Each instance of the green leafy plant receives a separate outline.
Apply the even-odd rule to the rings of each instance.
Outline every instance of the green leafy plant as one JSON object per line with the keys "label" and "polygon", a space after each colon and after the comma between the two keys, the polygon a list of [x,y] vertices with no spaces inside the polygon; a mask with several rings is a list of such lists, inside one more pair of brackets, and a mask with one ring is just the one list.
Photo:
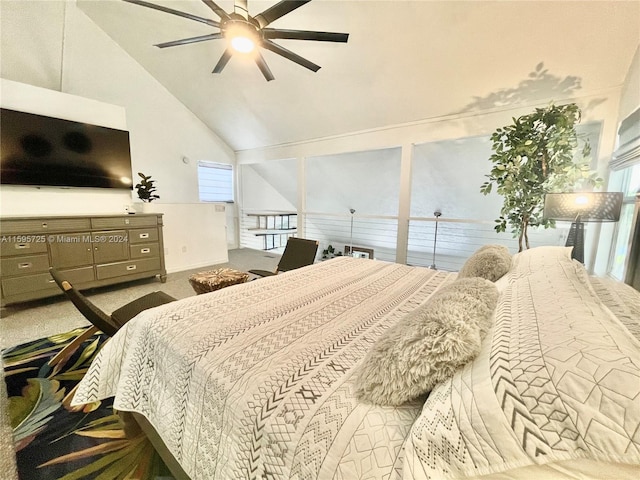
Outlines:
{"label": "green leafy plant", "polygon": [[328,248],[324,250],[323,251],[323,258],[325,258],[330,254],[334,254],[335,250],[333,246],[332,245],[328,245]]}
{"label": "green leafy plant", "polygon": [[[538,108],[531,114],[514,118],[512,124],[497,129],[491,136],[493,154],[489,157],[493,166],[486,182],[481,187],[481,192],[487,196],[495,183],[497,193],[504,197],[504,203],[494,228],[498,232],[505,232],[508,224],[513,234],[519,241],[519,251],[523,251],[523,243],[530,249],[527,231],[529,226],[555,227],[554,220],[542,219],[545,193],[591,189],[602,185],[602,180],[590,167],[590,146],[587,139],[579,138],[575,127],[581,118],[581,111],[575,103],[557,106],[552,103],[545,108]],[[583,146],[576,156],[580,142]]]}
{"label": "green leafy plant", "polygon": [[322,253],[322,257],[323,259],[327,259],[332,258],[338,256],[342,256],[342,252],[338,251],[336,251],[334,247],[330,244],[327,248],[328,249],[324,249]]}
{"label": "green leafy plant", "polygon": [[154,184],[156,181],[151,179],[151,176],[147,176],[142,173],[138,172],[138,174],[142,179],[135,187],[137,190],[138,197],[144,202],[151,202],[156,199],[161,198],[156,194],[154,194],[156,188]]}

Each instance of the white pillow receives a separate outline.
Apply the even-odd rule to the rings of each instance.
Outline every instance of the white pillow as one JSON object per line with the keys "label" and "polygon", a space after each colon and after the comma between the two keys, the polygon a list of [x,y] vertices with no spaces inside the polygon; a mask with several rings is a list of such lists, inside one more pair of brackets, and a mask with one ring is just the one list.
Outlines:
{"label": "white pillow", "polygon": [[572,247],[552,246],[542,246],[529,249],[514,255],[512,261],[512,272],[515,278],[519,278],[541,270],[547,268],[551,268],[563,263],[575,263],[571,258]]}

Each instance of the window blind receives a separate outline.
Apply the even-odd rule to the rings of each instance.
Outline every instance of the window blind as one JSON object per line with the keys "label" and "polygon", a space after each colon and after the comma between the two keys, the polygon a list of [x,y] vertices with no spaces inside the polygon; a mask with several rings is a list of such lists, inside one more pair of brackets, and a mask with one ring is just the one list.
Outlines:
{"label": "window blind", "polygon": [[636,164],[640,163],[640,107],[622,122],[618,132],[618,148],[614,151],[610,165],[611,170],[621,170],[632,166]]}
{"label": "window blind", "polygon": [[234,202],[233,185],[233,169],[232,165],[205,161],[198,161],[198,173],[199,195],[200,201],[205,202]]}

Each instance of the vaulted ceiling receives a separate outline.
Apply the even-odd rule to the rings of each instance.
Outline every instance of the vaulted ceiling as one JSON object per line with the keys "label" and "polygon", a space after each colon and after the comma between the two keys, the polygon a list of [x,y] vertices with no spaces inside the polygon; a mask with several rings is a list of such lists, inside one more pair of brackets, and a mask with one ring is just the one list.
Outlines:
{"label": "vaulted ceiling", "polygon": [[[269,51],[262,52],[276,79],[267,83],[253,61],[234,56],[221,74],[210,73],[227,46],[224,39],[160,49],[153,44],[219,31],[208,25],[128,3],[111,0],[78,0],[79,7],[129,54],[236,151],[326,137],[467,112],[552,99],[557,100],[621,86],[640,40],[640,1],[420,1],[314,0],[272,23],[274,28],[348,32],[350,36],[347,44],[291,40],[275,41],[322,67],[316,74]],[[149,0],[155,3],[206,18],[219,20],[201,0]],[[277,2],[248,0],[250,14],[255,15]],[[231,0],[218,0],[218,4],[229,13],[234,8]]]}

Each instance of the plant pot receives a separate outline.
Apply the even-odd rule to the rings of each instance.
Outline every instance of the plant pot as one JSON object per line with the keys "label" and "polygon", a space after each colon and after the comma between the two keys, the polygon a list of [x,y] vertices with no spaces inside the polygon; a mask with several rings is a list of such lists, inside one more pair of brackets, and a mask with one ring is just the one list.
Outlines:
{"label": "plant pot", "polygon": [[140,203],[135,203],[133,204],[135,212],[138,213],[147,213],[151,212],[151,207],[149,203],[147,202],[138,202]]}

